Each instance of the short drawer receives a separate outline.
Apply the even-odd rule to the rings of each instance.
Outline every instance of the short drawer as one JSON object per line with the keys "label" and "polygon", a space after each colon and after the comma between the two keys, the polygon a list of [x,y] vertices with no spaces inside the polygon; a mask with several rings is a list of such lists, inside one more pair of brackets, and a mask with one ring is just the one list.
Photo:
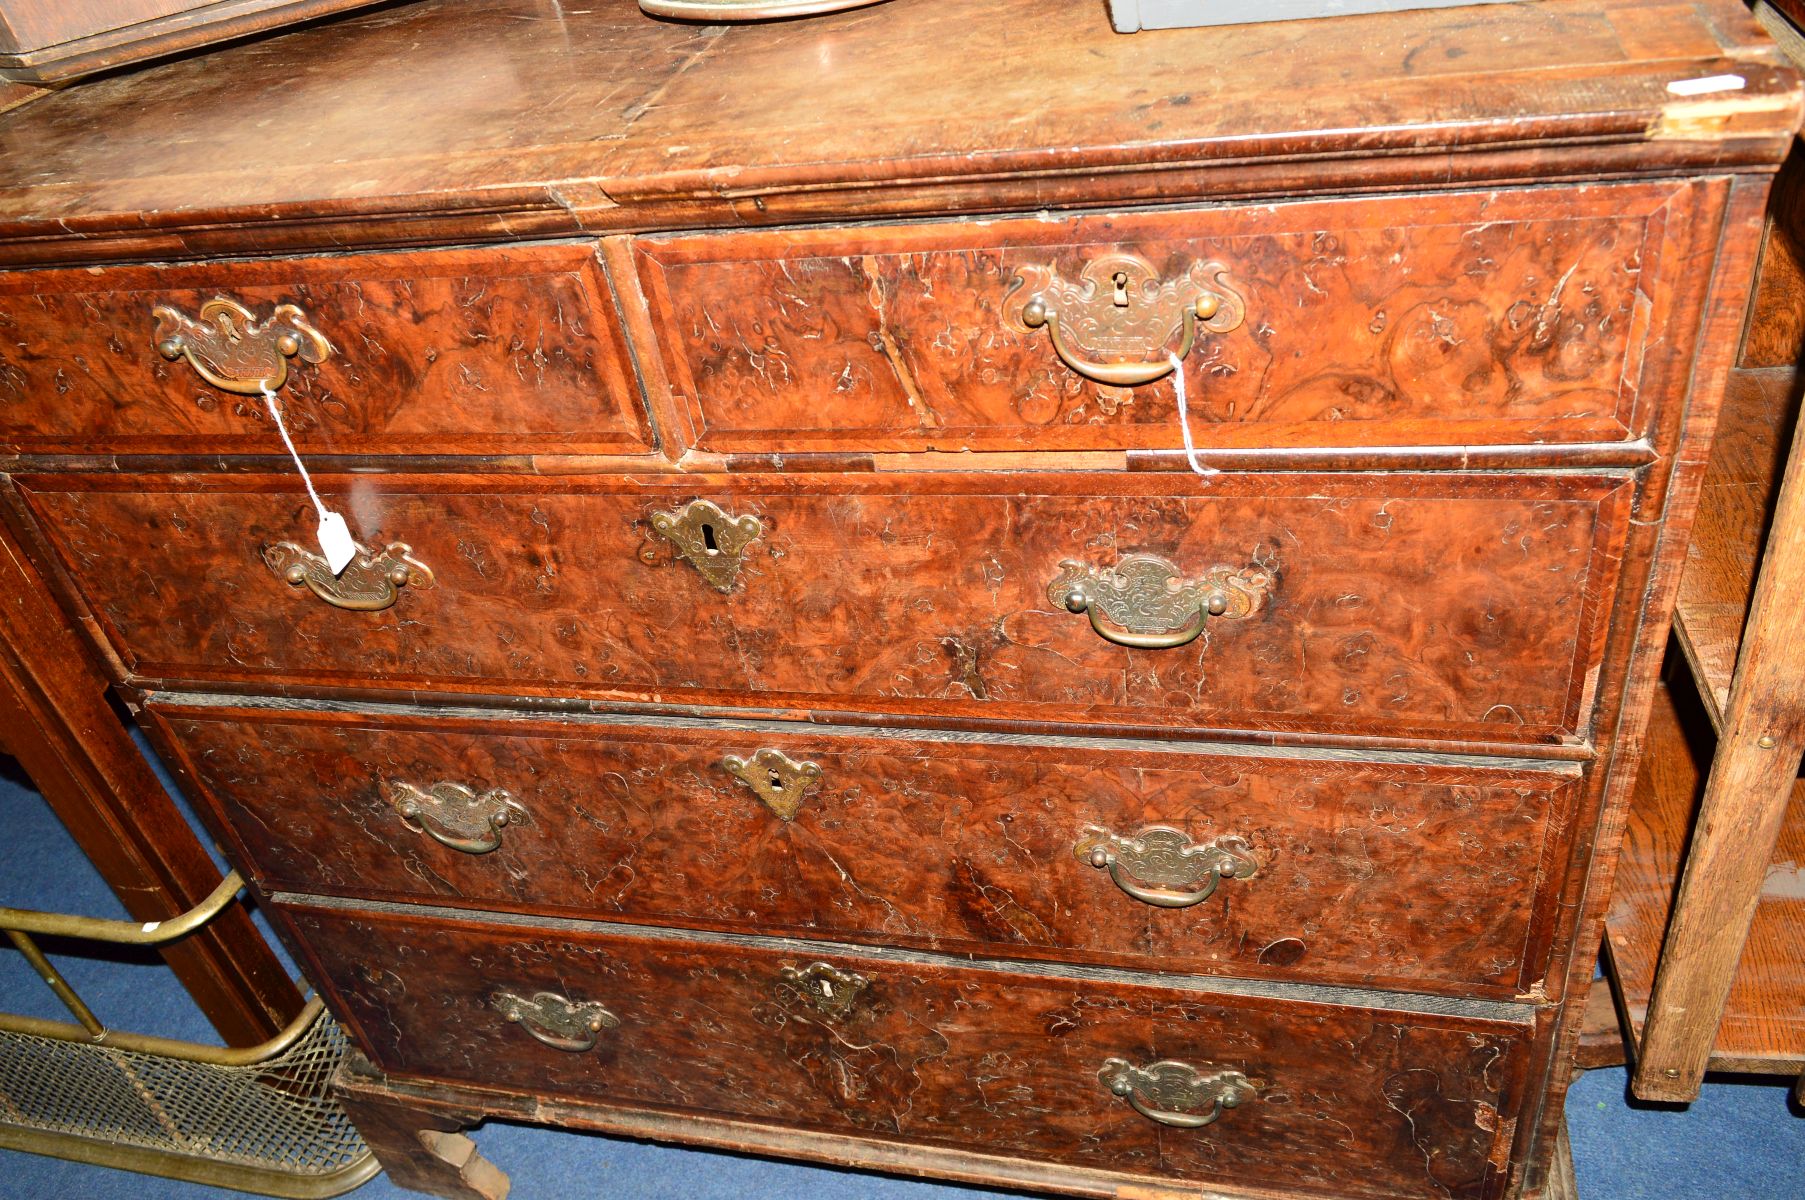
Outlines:
{"label": "short drawer", "polygon": [[634,724],[603,718],[426,717],[398,709],[308,711],[173,699],[148,709],[266,889],[876,942],[974,954],[1094,961],[1151,970],[1385,986],[1512,999],[1541,979],[1556,897],[1542,880],[1560,879],[1577,769],[1177,749],[1165,744],[1069,738],[990,741],[744,725]]}
{"label": "short drawer", "polygon": [[446,914],[282,906],[282,918],[308,948],[338,1012],[378,1066],[393,1074],[511,1089],[607,1105],[722,1114],[796,1127],[1025,1156],[1197,1186],[1217,1184],[1337,1197],[1491,1200],[1499,1194],[1525,1076],[1529,1028],[1518,1006],[1470,1005],[1486,1018],[1145,985],[1121,972],[1028,973],[905,953],[857,955],[768,938],[713,942],[676,935],[639,937],[589,923],[480,923]]}
{"label": "short drawer", "polygon": [[1544,743],[1575,737],[1587,715],[1634,484],[1616,476],[1401,474],[1220,476],[1201,491],[1189,476],[1137,475],[541,478],[400,476],[324,479],[372,554],[335,581],[305,561],[315,518],[292,478],[266,476],[26,477],[21,490],[137,679],[577,696],[660,704],[896,713],[951,720],[992,719]]}
{"label": "short drawer", "polygon": [[95,453],[284,453],[256,383],[275,377],[285,419],[297,443],[309,452],[347,454],[487,454],[633,453],[650,449],[651,435],[611,292],[591,244],[545,244],[493,249],[358,255],[181,266],[129,266],[0,275],[0,451]]}
{"label": "short drawer", "polygon": [[1643,375],[1683,366],[1702,281],[1682,275],[1701,206],[1693,185],[1638,184],[1218,207],[1173,211],[646,237],[637,242],[641,279],[684,438],[718,452],[1125,450],[1174,449],[1182,445],[1168,355],[1182,352],[1193,438],[1207,447],[1382,446],[1614,442],[1647,432]]}

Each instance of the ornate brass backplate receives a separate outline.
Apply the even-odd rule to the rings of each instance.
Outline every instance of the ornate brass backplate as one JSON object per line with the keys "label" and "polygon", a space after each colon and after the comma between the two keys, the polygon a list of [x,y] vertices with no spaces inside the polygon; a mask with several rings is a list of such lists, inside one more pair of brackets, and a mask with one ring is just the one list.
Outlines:
{"label": "ornate brass backplate", "polygon": [[1257,1087],[1240,1071],[1196,1067],[1180,1061],[1160,1061],[1145,1067],[1135,1067],[1125,1059],[1108,1058],[1098,1073],[1101,1081],[1114,1094],[1127,1100],[1138,1113],[1157,1123],[1176,1128],[1197,1129],[1213,1124],[1226,1111],[1257,1095]]}
{"label": "ornate brass backplate", "polygon": [[279,304],[263,322],[237,302],[221,297],[203,303],[197,320],[168,305],[152,309],[156,319],[155,342],[159,353],[172,361],[184,356],[209,385],[228,392],[253,395],[279,388],[286,381],[291,357],[315,365],[325,360],[333,350],[325,336],[309,324],[303,311],[294,304]]}
{"label": "ornate brass backplate", "polygon": [[488,854],[501,847],[504,829],[526,823],[527,813],[519,801],[504,789],[494,789],[479,795],[473,789],[453,782],[440,782],[425,790],[405,781],[390,781],[385,792],[391,806],[407,826],[458,852],[474,855]]}
{"label": "ornate brass backplate", "polygon": [[[1066,559],[1046,590],[1051,602],[1074,613],[1087,614],[1096,633],[1115,644],[1144,649],[1166,649],[1184,645],[1200,636],[1209,620],[1242,620],[1260,610],[1274,584],[1273,576],[1261,568],[1218,565],[1208,568],[1201,577],[1187,578],[1175,564],[1151,554],[1133,554],[1123,557],[1114,568],[1100,568]],[[1119,629],[1102,624],[1103,617]]]}
{"label": "ornate brass backplate", "polygon": [[883,0],[640,0],[640,6],[646,13],[656,16],[708,22],[766,20],[823,14],[872,5]]}
{"label": "ornate brass backplate", "polygon": [[602,1031],[618,1028],[621,1021],[599,1003],[574,1001],[556,992],[541,991],[528,998],[509,992],[496,993],[491,999],[491,1006],[510,1022],[517,1023],[533,1038],[552,1048],[571,1053],[581,1053],[594,1048]]}
{"label": "ornate brass backplate", "polygon": [[[1174,358],[1183,359],[1194,345],[1199,329],[1221,335],[1242,325],[1247,310],[1244,299],[1229,281],[1229,269],[1220,262],[1192,263],[1179,278],[1162,280],[1151,263],[1136,255],[1113,252],[1086,263],[1077,280],[1066,280],[1053,266],[1023,265],[1005,298],[1004,308],[1017,328],[1026,331],[1045,327],[1058,355],[1072,370],[1102,384],[1127,387],[1153,382],[1173,372]],[[1018,310],[1013,302],[1017,296],[1027,298]]]}
{"label": "ornate brass backplate", "polygon": [[795,818],[803,800],[819,783],[823,775],[822,767],[811,761],[796,763],[777,749],[758,750],[749,760],[731,755],[724,757],[721,764],[726,771],[751,789],[766,806],[783,821],[788,822]]}
{"label": "ornate brass backplate", "polygon": [[763,531],[762,523],[754,516],[732,516],[710,501],[698,499],[680,510],[655,512],[650,519],[653,529],[672,543],[679,555],[693,566],[713,588],[723,593],[731,591],[742,565],[741,554]]}
{"label": "ornate brass backplate", "polygon": [[1088,827],[1074,847],[1074,856],[1096,868],[1108,870],[1113,881],[1126,895],[1162,909],[1189,907],[1209,899],[1222,879],[1247,879],[1258,873],[1259,865],[1247,840],[1235,834],[1225,835],[1208,842],[1196,843],[1181,830],[1163,826],[1149,826],[1128,838],[1096,826]]}
{"label": "ornate brass backplate", "polygon": [[856,972],[837,968],[828,963],[817,962],[803,968],[783,967],[775,989],[780,1000],[804,1003],[820,1016],[828,1020],[839,1020],[848,1015],[871,981]]}
{"label": "ornate brass backplate", "polygon": [[335,576],[325,558],[289,541],[265,547],[263,557],[270,570],[295,587],[304,586],[333,607],[356,611],[379,611],[395,604],[399,587],[430,588],[435,580],[431,569],[411,556],[411,547],[404,543],[391,543],[378,555],[358,545],[356,555],[343,572]]}

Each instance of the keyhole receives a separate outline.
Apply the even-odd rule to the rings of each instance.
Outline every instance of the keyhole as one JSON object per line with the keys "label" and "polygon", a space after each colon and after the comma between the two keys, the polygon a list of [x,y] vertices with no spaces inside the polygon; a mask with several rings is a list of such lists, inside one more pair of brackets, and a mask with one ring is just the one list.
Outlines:
{"label": "keyhole", "polygon": [[706,555],[715,556],[720,553],[712,524],[702,523],[701,529]]}
{"label": "keyhole", "polygon": [[1129,304],[1127,288],[1129,277],[1126,272],[1118,271],[1113,275],[1114,293],[1114,306],[1126,308]]}
{"label": "keyhole", "polygon": [[770,786],[774,789],[781,790],[782,786],[782,781],[779,775],[775,771],[769,772],[769,780]]}

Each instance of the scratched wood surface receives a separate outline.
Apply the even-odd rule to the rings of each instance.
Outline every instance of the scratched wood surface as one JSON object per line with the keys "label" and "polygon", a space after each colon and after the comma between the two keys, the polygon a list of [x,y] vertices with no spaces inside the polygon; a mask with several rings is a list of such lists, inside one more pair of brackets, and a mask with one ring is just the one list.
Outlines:
{"label": "scratched wood surface", "polygon": [[[306,939],[342,1013],[354,1024],[379,1067],[400,1073],[608,1103],[736,1115],[794,1127],[1032,1155],[1054,1162],[1157,1175],[1170,1187],[1222,1183],[1333,1197],[1456,1197],[1491,1200],[1504,1180],[1488,1157],[1513,1127],[1525,1044],[1522,1028],[1503,1022],[1219,996],[1154,987],[773,947],[725,947],[680,937],[645,939],[579,931],[285,906],[282,919]],[[1243,1072],[1259,1091],[1204,1130],[1165,1129],[1136,1114],[1099,1081],[1099,1069],[1113,1056],[1144,1066],[1163,1059]],[[584,1053],[545,1047],[493,1007],[499,993],[530,997],[542,990],[601,1005],[619,1022]],[[819,962],[865,977],[843,1016],[826,1014],[783,985],[781,972]]]}
{"label": "scratched wood surface", "polygon": [[[182,768],[207,796],[266,891],[296,891],[867,941],[954,952],[1107,962],[1143,969],[1404,987],[1508,999],[1539,981],[1554,897],[1576,774],[1471,765],[1421,765],[1050,744],[990,744],[764,730],[424,717],[401,711],[294,714],[157,704],[152,709]],[[1152,825],[1182,830],[1195,844],[1240,837],[1258,871],[1220,883],[1206,902],[1161,910],[1131,898],[1075,850],[1100,830],[1131,838]],[[522,810],[487,854],[439,845],[419,824],[459,834],[458,813],[409,825],[398,812],[395,780],[423,790],[446,781],[483,793],[505,788]],[[722,764],[767,748],[822,770],[787,821]],[[1124,868],[1129,882],[1154,887],[1133,865]]]}
{"label": "scratched wood surface", "polygon": [[[648,238],[636,245],[674,404],[692,443],[711,451],[1173,449],[1181,444],[1173,383],[1126,388],[1095,384],[1060,361],[1043,330],[1027,328],[1020,315],[1046,269],[1072,284],[1105,253],[1142,257],[1158,280],[1184,280],[1195,265],[1221,263],[1224,284],[1246,302],[1245,322],[1223,335],[1205,331],[1184,365],[1193,435],[1200,446],[1612,441],[1638,435],[1638,376],[1648,332],[1674,320],[1668,252],[1690,227],[1667,210],[1690,210],[1692,197],[1668,184],[1219,208],[1194,211]],[[1168,337],[1126,355],[1156,361],[1179,345],[1175,304]]]}
{"label": "scratched wood surface", "polygon": [[[309,916],[300,948],[379,1059],[437,1082],[384,1109],[385,1152],[435,1189],[468,1198],[468,1180],[420,1161],[418,1129],[444,1136],[482,1110],[1107,1196],[1179,1183],[1305,1195],[1518,1197],[1543,1191],[1570,1066],[1565,1053],[1602,911],[1654,661],[1751,268],[1760,200],[1800,118],[1800,88],[1737,0],[1570,0],[1115,38],[1092,0],[930,1],[905,0],[815,21],[726,29],[655,23],[629,1],[425,0],[40,99],[0,118],[0,265],[83,266],[590,238],[607,271],[564,262],[519,287],[521,310],[598,278],[611,285],[664,457],[602,463],[568,456],[649,449],[642,426],[589,422],[555,447],[510,398],[412,409],[405,426],[358,407],[333,427],[326,485],[365,541],[408,540],[439,574],[381,615],[333,611],[271,575],[258,550],[313,533],[311,512],[265,438],[227,423],[190,427],[189,397],[116,391],[0,483],[53,587],[125,666],[127,694],[167,683],[312,700],[465,694],[489,710],[584,703],[670,717],[844,718],[875,744],[875,726],[1108,733],[1307,744],[1258,754],[1227,814],[1264,818],[1279,850],[1399,782],[1372,767],[1328,766],[1331,743],[1581,761],[1572,794],[1529,801],[1546,853],[1520,965],[1555,973],[1511,1005],[1458,997],[1421,977],[1326,1006],[1272,962],[1236,967],[1234,1002],[1168,975],[1104,976],[1055,962],[987,967],[874,944],[838,960],[880,978],[869,1071],[782,1010],[760,1025],[770,972],[822,947],[822,938],[756,948],[732,933],[605,932],[367,915]],[[1269,305],[1323,302],[1342,330],[1255,320],[1220,355],[1266,341],[1399,396],[1348,410],[1288,384],[1200,427],[1263,474],[1170,475],[1170,396],[1157,386],[1118,406],[1102,456],[1079,421],[1065,475],[1023,474],[1023,454],[1076,407],[1017,416],[976,371],[935,373],[918,336],[935,318],[902,284],[991,281],[1006,259],[969,220],[1049,215],[1020,226],[1075,261],[1078,209],[1113,227],[1092,246],[1247,242]],[[757,312],[777,263],[817,279],[828,327],[805,373],[826,380],[841,358],[904,363],[925,395],[999,450],[984,480],[901,454],[944,438],[876,388],[857,406],[766,388],[751,365],[691,334],[697,321]],[[1045,590],[1061,559],[1113,561],[1141,550],[1195,569],[1235,556],[1275,569],[1278,591],[1258,615],[1168,658],[1107,646]],[[1239,1054],[1264,1097],[1201,1133],[1156,1133],[1097,1087],[1093,1051],[1125,1029],[1145,1055]],[[486,1005],[492,966],[539,986],[618,978],[631,1032],[618,1085],[564,1075]],[[1055,777],[1128,813],[1150,812],[1122,748],[1102,765],[1024,752],[977,773],[969,749],[937,756],[933,793],[1000,797],[1002,783]],[[650,514],[704,496],[766,522],[735,585],[717,593],[648,529]],[[1407,776],[1432,852],[1399,880],[1491,853],[1473,888],[1524,862],[1522,845],[1447,846],[1435,799],[1470,783]],[[494,769],[523,760],[508,739],[581,741],[514,727],[409,760]],[[447,308],[391,304],[406,350],[462,346],[486,366],[520,361],[442,334]],[[869,300],[831,264],[913,255],[876,273],[891,341],[870,347]],[[273,299],[290,265],[237,263],[230,275]],[[1250,203],[1335,196],[1294,228]],[[892,740],[859,753],[905,780],[925,771]],[[1028,378],[1047,352],[1026,338],[991,365]],[[1314,809],[1273,798],[1315,756]],[[146,435],[160,462],[114,460],[113,434]],[[1686,98],[1670,83],[1728,73],[1743,87]],[[1223,885],[1223,912],[1253,912],[1256,878]],[[1081,1083],[1057,1070],[1068,1047],[1090,1047]],[[677,262],[677,250],[731,244],[738,256]],[[31,380],[31,405],[55,404],[56,374]],[[1107,887],[1100,872],[1061,860],[1076,886]],[[401,364],[365,374],[380,386],[413,379]],[[470,468],[456,453],[535,456]],[[605,361],[610,322],[592,318],[588,336]],[[1027,1122],[1000,1089],[1021,1074]],[[946,1035],[946,1056],[914,1056],[930,1033]],[[786,840],[832,812],[804,806]],[[1120,217],[1129,206],[1171,206],[1183,215]],[[1202,416],[1221,377],[1195,377]],[[1274,382],[1312,378],[1276,358]],[[1480,801],[1466,827],[1500,828]],[[792,460],[813,434],[824,461]]]}
{"label": "scratched wood surface", "polygon": [[[262,561],[264,546],[313,534],[310,506],[285,477],[27,477],[24,493],[105,630],[138,677],[256,686],[408,687],[794,709],[826,706],[927,717],[1154,724],[1180,730],[1219,728],[1550,743],[1584,730],[1632,487],[1613,475],[1220,475],[1204,489],[1191,477],[1061,474],[1035,476],[571,478],[389,476],[320,481],[370,546],[405,540],[437,579],[381,612],[347,613],[286,582]],[[1129,650],[1108,642],[1048,592],[1067,562],[1108,569],[1129,553],[1155,553],[1193,575],[1220,565],[1272,572],[1270,602],[1176,650]],[[764,523],[729,594],[718,592],[651,525],[698,495]]]}
{"label": "scratched wood surface", "polygon": [[144,266],[0,276],[0,450],[90,453],[283,453],[262,399],[213,388],[184,359],[168,362],[157,351],[155,307],[167,305],[192,318],[206,301],[224,295],[265,319],[278,304],[296,304],[334,349],[321,364],[294,363],[280,392],[284,418],[298,445],[313,453],[599,453],[645,450],[651,437],[608,286],[589,246],[550,244],[499,249],[178,266]]}
{"label": "scratched wood surface", "polygon": [[[605,229],[745,224],[885,212],[1032,211],[1057,204],[1164,203],[1205,194],[1276,194],[1602,174],[1770,166],[1798,121],[1797,82],[1737,0],[1554,0],[1494,7],[1481,22],[1460,8],[1116,37],[1094,0],[989,0],[983,21],[935,0],[906,0],[807,21],[721,28],[650,21],[631,0],[600,0],[577,9],[543,0],[424,0],[108,79],[34,101],[0,123],[0,259],[13,263],[460,242]],[[1732,96],[1676,97],[1671,81],[1738,73],[1746,85]]]}

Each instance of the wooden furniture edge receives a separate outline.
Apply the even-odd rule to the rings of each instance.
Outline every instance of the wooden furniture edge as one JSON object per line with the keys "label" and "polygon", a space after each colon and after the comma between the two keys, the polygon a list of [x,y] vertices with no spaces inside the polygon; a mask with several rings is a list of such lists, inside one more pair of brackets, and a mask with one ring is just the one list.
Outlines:
{"label": "wooden furniture edge", "polygon": [[[195,906],[219,885],[220,873],[108,703],[106,683],[75,630],[49,600],[49,593],[8,529],[0,523],[0,723],[8,750],[20,761],[58,817],[136,921],[167,920]],[[244,908],[234,906],[195,935],[162,949],[164,958],[228,1045],[256,1045],[279,1033],[300,1010],[303,1000]]]}

